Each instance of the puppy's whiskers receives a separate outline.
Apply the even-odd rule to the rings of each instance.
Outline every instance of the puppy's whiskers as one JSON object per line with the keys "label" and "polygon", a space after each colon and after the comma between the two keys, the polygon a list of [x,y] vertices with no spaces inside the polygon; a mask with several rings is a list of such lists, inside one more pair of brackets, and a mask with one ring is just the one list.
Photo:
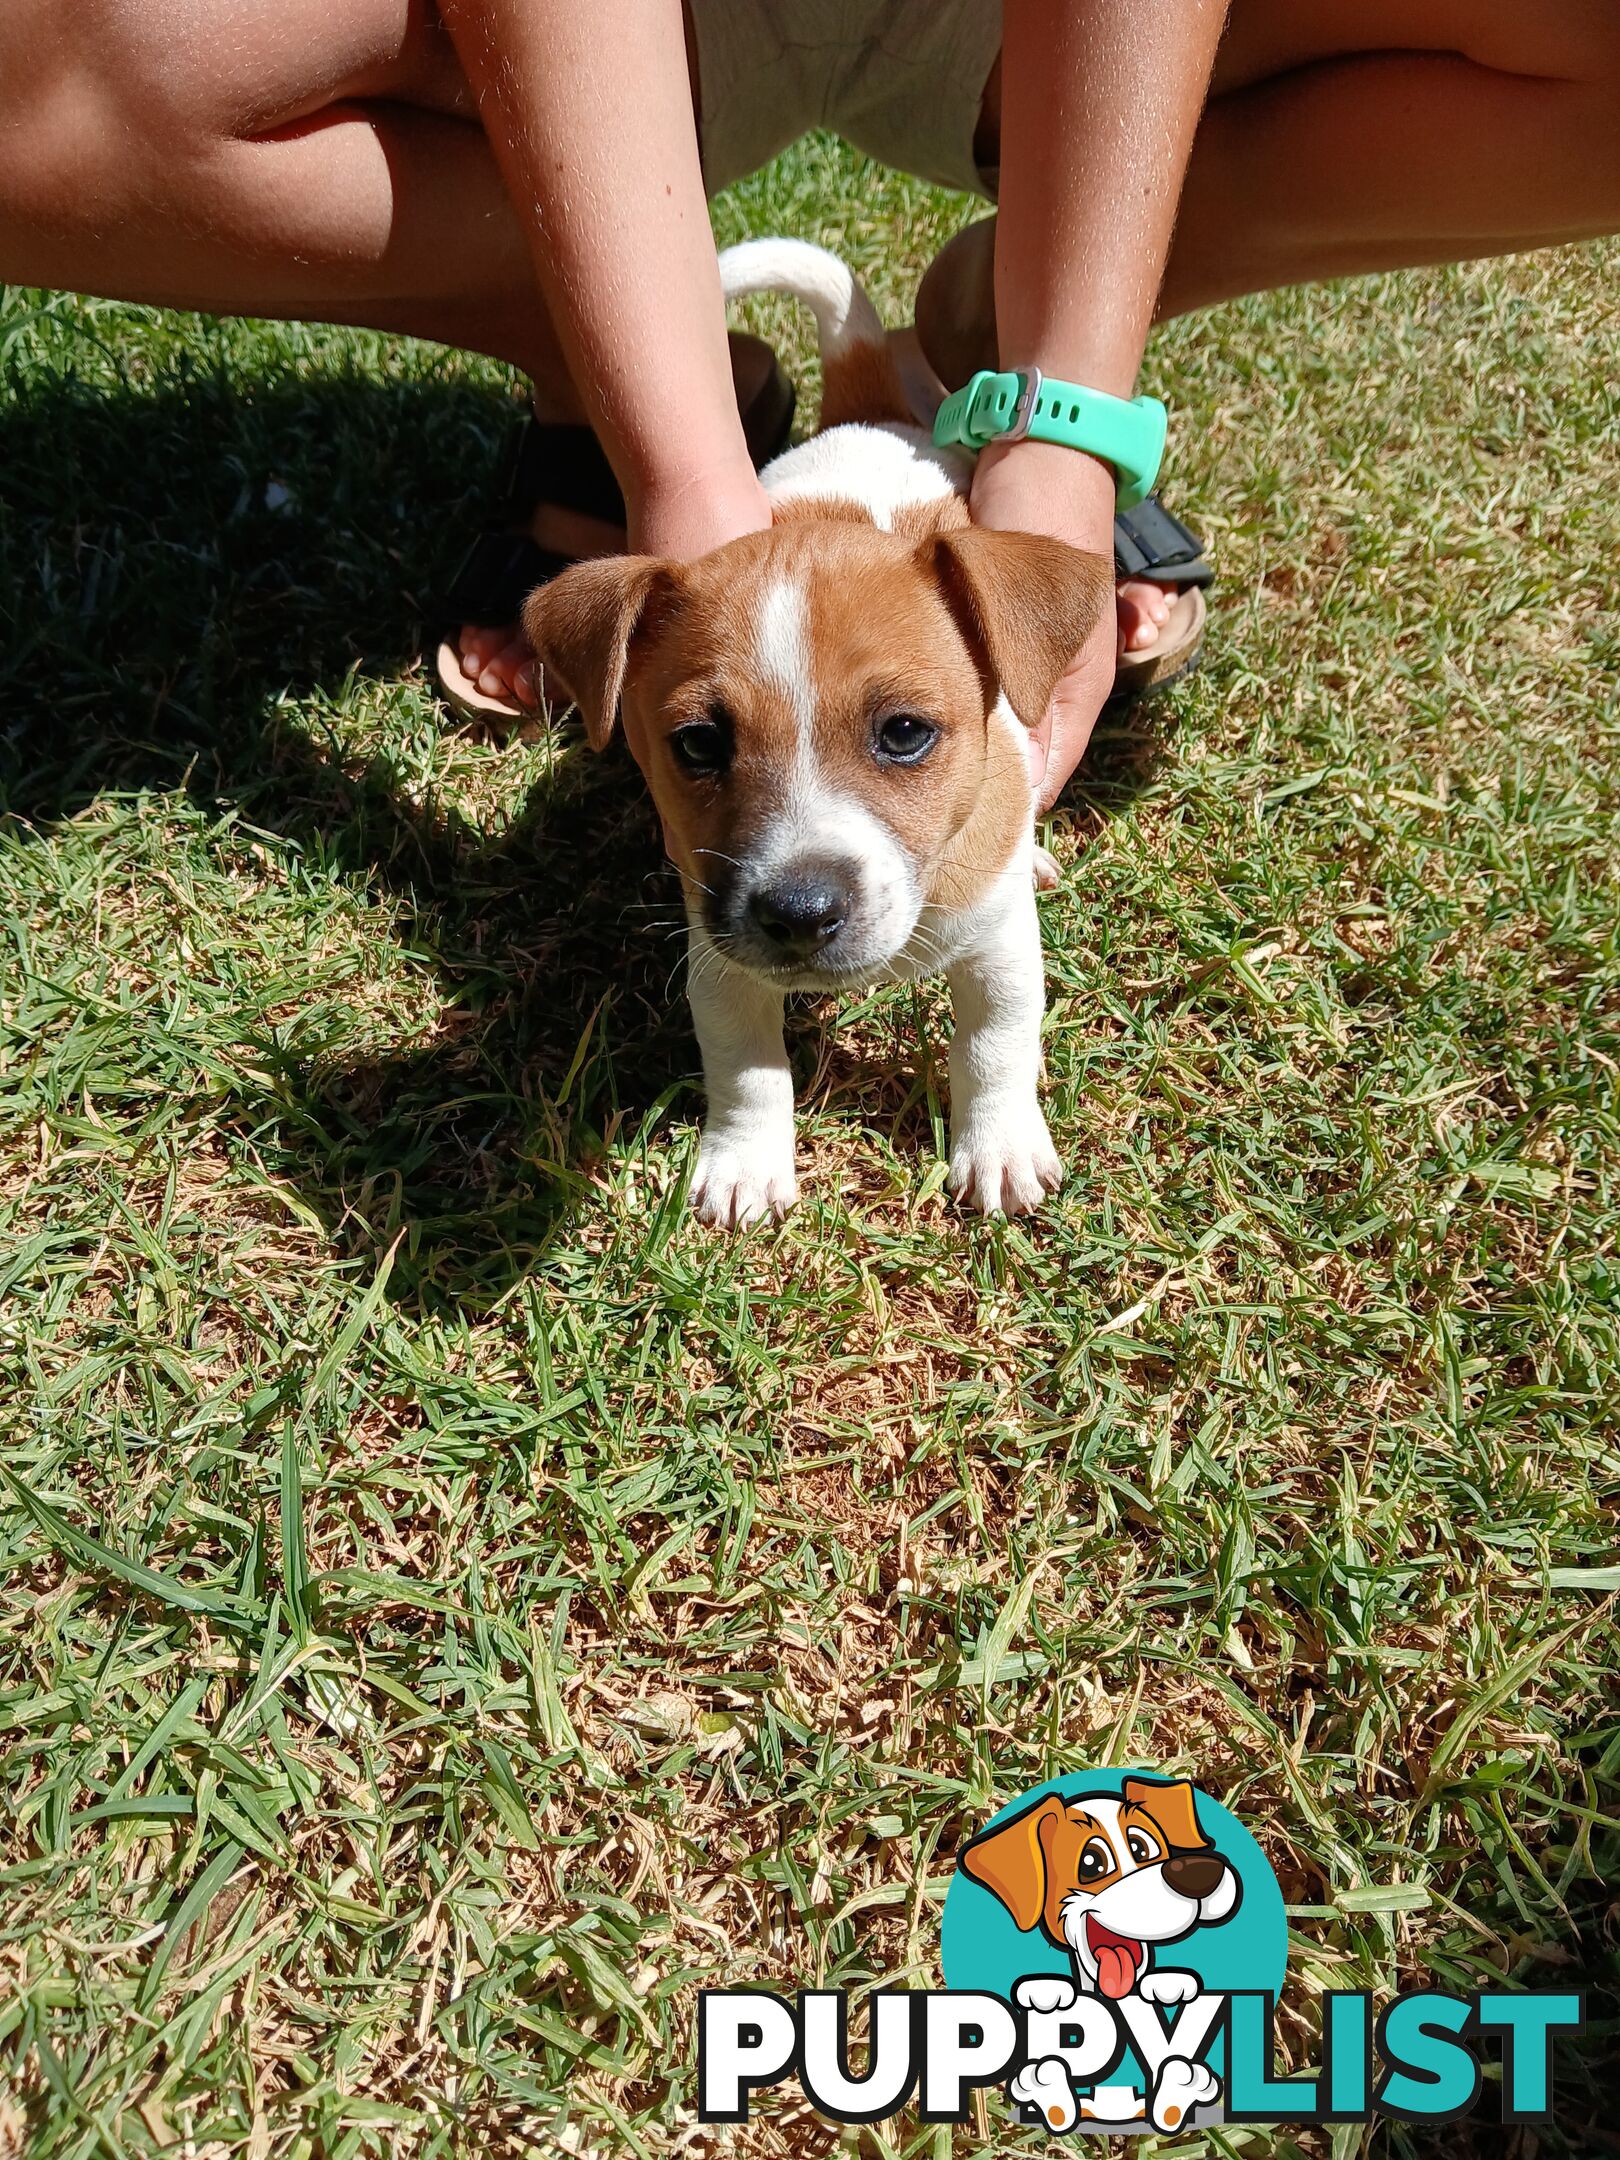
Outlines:
{"label": "puppy's whiskers", "polygon": [[725,932],[711,932],[700,942],[689,941],[685,957],[689,983],[702,982],[707,974],[717,981],[726,974],[727,958],[724,948],[734,942]]}

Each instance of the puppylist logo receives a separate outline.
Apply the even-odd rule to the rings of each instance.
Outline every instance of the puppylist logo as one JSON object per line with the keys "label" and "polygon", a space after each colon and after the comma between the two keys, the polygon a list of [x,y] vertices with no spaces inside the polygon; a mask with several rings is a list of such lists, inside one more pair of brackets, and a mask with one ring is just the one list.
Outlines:
{"label": "puppylist logo", "polygon": [[1172,2134],[1217,2123],[1434,2122],[1469,2114],[1483,2086],[1480,2045],[1501,2047],[1501,2119],[1514,2123],[1549,2119],[1554,2034],[1581,2029],[1582,2001],[1576,1993],[1489,1991],[1466,1997],[1422,1990],[1376,2005],[1367,1992],[1332,1991],[1323,1998],[1322,2067],[1314,2077],[1276,2078],[1271,2023],[1286,1969],[1287,1923],[1279,1886],[1257,1842],[1227,1810],[1188,1782],[1139,1771],[1069,1774],[1003,1808],[960,1852],[941,1922],[944,1990],[879,1989],[867,1998],[865,2067],[852,2072],[848,1998],[840,1991],[704,1991],[699,2000],[698,2115],[705,2122],[747,2121],[752,2094],[793,2078],[823,2117],[843,2124],[882,2122],[910,2103],[924,2122],[966,2122],[976,2090],[1000,2085],[1015,2116],[1055,2134]]}

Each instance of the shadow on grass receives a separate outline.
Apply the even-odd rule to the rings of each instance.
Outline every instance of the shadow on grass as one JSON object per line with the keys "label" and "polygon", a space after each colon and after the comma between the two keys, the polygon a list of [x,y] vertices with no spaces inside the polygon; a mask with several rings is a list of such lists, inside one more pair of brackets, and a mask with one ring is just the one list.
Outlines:
{"label": "shadow on grass", "polygon": [[[66,374],[11,382],[0,410],[0,809],[43,834],[106,791],[184,790],[201,806],[295,841],[307,859],[369,883],[456,1006],[432,1047],[353,1064],[264,1044],[272,1088],[232,1113],[276,1172],[293,1177],[341,1245],[373,1245],[410,1226],[391,1281],[394,1295],[434,1307],[484,1303],[511,1285],[568,1215],[603,1143],[655,1115],[696,1065],[667,928],[680,905],[640,783],[626,758],[567,748],[513,824],[493,838],[450,810],[411,799],[383,753],[360,769],[321,745],[322,706],[350,697],[356,677],[397,675],[420,651],[421,624],[474,523],[511,409],[498,395],[451,380],[401,383],[342,373],[259,382],[199,366],[155,392],[85,387]],[[1124,806],[1153,768],[1155,745],[1130,726],[1107,742],[1061,813],[1085,827]]]}
{"label": "shadow on grass", "polygon": [[44,835],[104,791],[183,790],[206,809],[294,840],[309,861],[369,883],[457,1007],[432,1047],[357,1065],[268,1049],[272,1092],[235,1113],[277,1171],[291,1174],[343,1244],[413,1229],[394,1271],[395,1293],[449,1304],[495,1296],[524,1268],[564,1214],[606,1129],[643,1116],[694,1063],[680,1001],[665,995],[674,950],[625,899],[652,890],[674,910],[674,887],[657,876],[657,831],[627,760],[567,749],[513,824],[493,838],[448,809],[411,800],[383,754],[357,770],[321,740],[321,704],[342,698],[353,673],[395,675],[417,653],[424,597],[439,587],[472,522],[510,412],[499,397],[462,386],[325,379],[243,391],[221,376],[156,396],[83,390],[70,381],[21,388],[0,412],[0,807]]}
{"label": "shadow on grass", "polygon": [[1150,704],[1108,710],[1102,715],[1081,763],[1060,796],[1054,814],[1060,829],[1083,848],[1112,819],[1122,815],[1153,786],[1170,757],[1176,724],[1175,705],[1161,698]]}

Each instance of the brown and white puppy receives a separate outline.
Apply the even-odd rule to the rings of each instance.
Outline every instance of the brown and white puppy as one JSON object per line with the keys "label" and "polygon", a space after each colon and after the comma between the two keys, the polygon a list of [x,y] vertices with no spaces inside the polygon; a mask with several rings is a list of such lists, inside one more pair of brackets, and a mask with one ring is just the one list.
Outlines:
{"label": "brown and white puppy", "polygon": [[951,1189],[985,1213],[1032,1209],[1063,1175],[1037,1100],[1044,990],[1034,889],[1033,805],[1027,744],[1058,679],[1112,597],[1112,566],[1050,538],[974,529],[966,511],[972,459],[936,448],[912,416],[873,306],[842,262],[805,242],[752,241],[721,257],[726,292],[788,291],[815,311],[824,371],[823,430],[763,470],[774,526],[689,563],[626,556],[577,564],[529,598],[523,626],[549,677],[577,702],[592,746],[604,745],[620,716],[683,881],[690,926],[689,987],[710,1107],[690,1199],[702,1219],[733,1227],[787,1209],[796,1197],[792,1084],[782,1038],[783,995],[947,974],[958,1024],[951,1052]]}

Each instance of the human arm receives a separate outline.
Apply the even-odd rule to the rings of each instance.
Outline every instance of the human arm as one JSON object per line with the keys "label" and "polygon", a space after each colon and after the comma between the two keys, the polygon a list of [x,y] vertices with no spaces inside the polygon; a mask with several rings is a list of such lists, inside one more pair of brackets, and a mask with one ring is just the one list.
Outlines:
{"label": "human arm", "polygon": [[575,385],[625,492],[632,549],[691,556],[769,524],[769,510],[749,459],[733,390],[717,258],[706,210],[680,0],[441,0],[441,12],[482,110],[485,127],[529,243],[537,281]]}
{"label": "human arm", "polygon": [[[1046,374],[1123,397],[1131,396],[1169,251],[1181,187],[1226,15],[1226,0],[1005,0],[1001,70],[1001,177],[995,260],[995,299],[1000,362],[1005,369],[1038,365]],[[1046,533],[1112,558],[1115,477],[1111,468],[1082,452],[1029,441],[988,447],[980,456],[972,490],[972,514],[989,527]],[[1077,764],[1113,681],[1119,638],[1110,613],[1060,683],[1036,742],[1045,766],[1037,784],[1042,808],[1049,807]]]}

